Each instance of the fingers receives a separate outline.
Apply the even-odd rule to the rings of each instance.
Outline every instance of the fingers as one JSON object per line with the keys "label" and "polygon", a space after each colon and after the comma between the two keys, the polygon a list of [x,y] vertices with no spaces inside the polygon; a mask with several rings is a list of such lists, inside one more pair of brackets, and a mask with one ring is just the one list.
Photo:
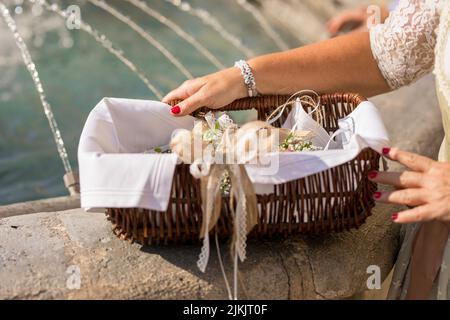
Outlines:
{"label": "fingers", "polygon": [[[347,24],[351,22],[357,23],[361,25],[363,24],[365,17],[365,16],[361,10],[349,10],[351,11],[346,11],[329,21],[327,27],[330,34],[335,35],[340,32],[343,27]],[[354,27],[357,28],[358,26]]]}
{"label": "fingers", "polygon": [[163,104],[164,103],[170,104],[169,103],[175,100],[181,100],[185,99],[189,96],[186,87],[182,86],[181,86],[176,89],[173,90],[166,95],[162,100]]}
{"label": "fingers", "polygon": [[175,100],[183,100],[188,98],[192,95],[196,93],[204,84],[204,82],[199,79],[195,79],[193,80],[189,80],[185,81],[182,85],[168,93],[162,100],[162,102],[167,103],[169,103]]}
{"label": "fingers", "polygon": [[205,81],[200,78],[192,80],[189,80],[185,82],[179,87],[168,94],[162,99],[162,102],[167,103],[177,100],[183,100],[172,108],[171,111],[173,115],[179,117],[187,115],[191,113],[197,109],[205,105],[206,101],[205,95],[202,89],[205,85]]}
{"label": "fingers", "polygon": [[340,16],[335,18],[334,18],[328,22],[327,27],[328,30],[331,35],[334,36],[338,34],[340,29],[341,29],[343,24],[343,20]]}
{"label": "fingers", "polygon": [[373,172],[369,173],[369,179],[374,182],[387,185],[391,185],[398,188],[418,188],[423,186],[423,174],[416,172],[407,171],[403,172]]}
{"label": "fingers", "polygon": [[447,168],[445,164],[439,163],[429,158],[394,148],[383,148],[383,154],[392,160],[397,161],[406,166],[414,172],[408,171],[401,173],[383,173],[373,172],[369,174],[369,179],[375,182],[391,185],[401,189],[388,192],[376,192],[373,197],[378,201],[410,206],[415,208],[399,213],[395,213],[391,218],[398,223],[412,223],[426,221],[438,220],[447,224],[450,226],[450,194],[448,181],[447,177],[450,167]]}
{"label": "fingers", "polygon": [[435,220],[440,214],[440,210],[437,204],[426,204],[428,205],[419,206],[412,209],[408,210],[398,213],[393,214],[392,219],[394,222],[402,224],[422,222]]}
{"label": "fingers", "polygon": [[199,91],[188,98],[184,100],[177,105],[172,110],[173,115],[179,117],[191,114],[193,112],[199,108],[206,105],[205,96],[204,94],[201,90]]}
{"label": "fingers", "polygon": [[374,194],[374,198],[378,201],[381,202],[397,204],[412,206],[417,206],[422,205],[428,203],[431,197],[427,189],[404,189],[402,190],[391,191],[381,192],[379,191]]}
{"label": "fingers", "polygon": [[429,170],[435,162],[435,161],[429,158],[413,153],[401,150],[397,148],[385,148],[382,152],[392,160],[397,161],[404,165],[412,170],[416,171],[425,172]]}

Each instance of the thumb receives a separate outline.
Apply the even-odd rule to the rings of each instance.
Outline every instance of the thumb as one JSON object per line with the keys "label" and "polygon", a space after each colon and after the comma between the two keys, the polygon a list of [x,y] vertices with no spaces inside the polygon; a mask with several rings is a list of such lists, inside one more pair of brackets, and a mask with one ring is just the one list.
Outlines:
{"label": "thumb", "polygon": [[205,105],[204,100],[204,94],[200,91],[198,91],[198,92],[186,99],[181,102],[177,105],[172,108],[171,111],[172,115],[176,116],[177,117],[185,116],[190,114],[201,107]]}

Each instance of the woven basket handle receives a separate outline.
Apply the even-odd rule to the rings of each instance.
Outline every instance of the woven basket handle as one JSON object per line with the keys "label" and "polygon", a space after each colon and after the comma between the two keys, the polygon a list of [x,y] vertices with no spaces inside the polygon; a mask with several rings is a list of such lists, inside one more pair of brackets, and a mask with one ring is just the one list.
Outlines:
{"label": "woven basket handle", "polygon": [[[250,98],[245,98],[237,100],[228,105],[214,111],[238,111],[255,109],[258,113],[258,118],[262,119],[269,114],[279,106],[286,102],[291,97],[288,95],[269,95],[265,96],[262,96]],[[349,103],[354,105],[358,105],[362,102],[368,100],[358,94],[352,93],[335,93],[333,94],[324,94],[320,96],[322,104],[329,105],[343,103]],[[193,113],[194,116],[199,117],[212,109],[206,107],[202,107]],[[173,106],[181,102],[181,100],[174,100],[169,105]]]}

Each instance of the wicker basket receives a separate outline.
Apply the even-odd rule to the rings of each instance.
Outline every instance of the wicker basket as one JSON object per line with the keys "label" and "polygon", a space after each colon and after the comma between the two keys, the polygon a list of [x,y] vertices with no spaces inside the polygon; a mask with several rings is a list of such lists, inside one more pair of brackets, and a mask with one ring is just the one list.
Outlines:
{"label": "wicker basket", "polygon": [[[365,149],[352,161],[312,176],[276,186],[274,194],[257,196],[259,212],[259,222],[248,237],[285,237],[296,234],[315,234],[337,232],[357,228],[364,223],[374,205],[373,194],[376,190],[376,184],[367,179],[368,172],[379,169],[380,155],[371,149]],[[181,164],[176,167],[172,188],[172,195],[166,213],[138,208],[130,209],[107,208],[106,214],[112,223],[115,234],[122,238],[143,244],[176,243],[198,243],[200,230],[202,223],[201,194],[199,181],[193,178],[189,171],[189,165]],[[365,99],[358,94],[327,94],[321,96],[321,105],[323,117],[319,120],[324,128],[330,133],[338,130],[338,120],[352,112]],[[288,96],[265,96],[238,100],[222,109],[230,111],[256,109],[259,119],[264,120],[278,106],[287,101]],[[233,228],[229,199],[223,198],[222,213],[217,224],[212,232],[217,232],[221,239],[231,236]],[[288,107],[275,125],[280,127],[288,115]],[[356,191],[348,190],[356,185]]]}

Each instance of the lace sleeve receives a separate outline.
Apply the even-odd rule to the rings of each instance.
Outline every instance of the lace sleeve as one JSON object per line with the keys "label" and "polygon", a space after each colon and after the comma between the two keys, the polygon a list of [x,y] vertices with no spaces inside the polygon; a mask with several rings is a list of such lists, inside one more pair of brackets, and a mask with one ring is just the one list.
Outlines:
{"label": "lace sleeve", "polygon": [[373,55],[378,64],[379,68],[390,87],[395,89],[413,82],[425,74],[431,72],[433,68],[435,57],[434,50],[436,43],[436,30],[439,23],[439,12],[438,8],[441,0],[400,0],[398,6],[390,15],[384,24],[378,25],[370,29],[370,40]]}

